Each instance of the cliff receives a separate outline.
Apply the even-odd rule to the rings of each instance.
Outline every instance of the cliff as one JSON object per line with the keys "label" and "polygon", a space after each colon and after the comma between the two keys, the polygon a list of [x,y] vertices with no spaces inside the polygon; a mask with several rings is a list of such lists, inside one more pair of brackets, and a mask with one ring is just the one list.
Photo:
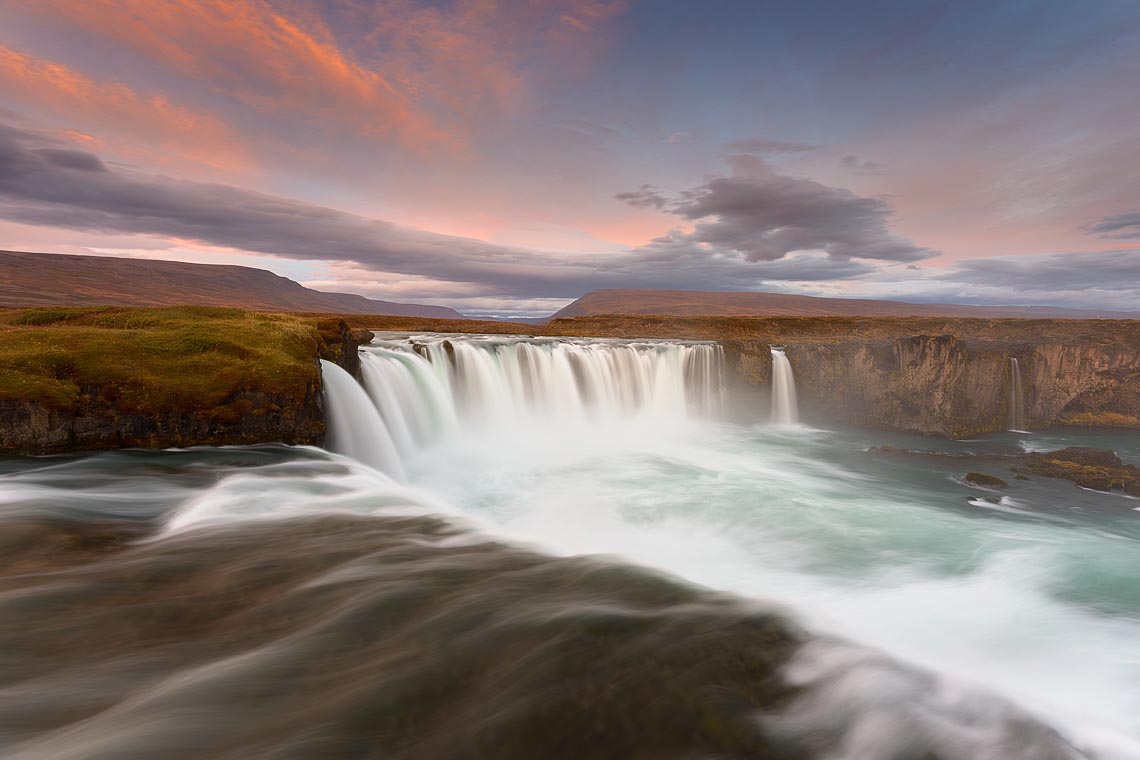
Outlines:
{"label": "cliff", "polygon": [[0,454],[35,454],[132,447],[155,448],[271,442],[320,445],[324,441],[325,423],[318,358],[337,362],[356,375],[359,371],[358,346],[369,337],[336,318],[323,320],[202,307],[143,309],[105,307],[93,309],[33,309],[0,313],[0,355],[6,368],[0,375]]}
{"label": "cliff", "polygon": [[[156,447],[271,442],[321,444],[326,429],[317,358],[327,358],[358,375],[357,346],[369,336],[350,327],[410,331],[519,333],[519,324],[390,316],[311,317],[195,307],[148,309],[103,307],[0,312],[0,453],[39,453],[134,446]],[[723,345],[738,419],[766,419],[769,404],[772,345],[784,345],[798,384],[802,420],[824,426],[844,424],[957,438],[1009,427],[1010,357],[1018,359],[1022,377],[1026,428],[1042,428],[1057,424],[1140,427],[1140,321],[701,317],[622,316],[554,320],[540,329],[544,335],[715,340]]]}
{"label": "cliff", "polygon": [[[852,339],[788,344],[786,352],[795,372],[803,420],[822,424],[840,424],[960,438],[1010,428],[1011,382],[1009,358],[1017,358],[1021,369],[1026,428],[1035,429],[1060,424],[1140,427],[1140,348],[1134,328],[1129,342],[1064,343],[1043,336],[1039,342],[1011,341],[949,334],[904,336],[875,340]],[[736,377],[744,388],[767,393],[770,380],[769,343],[745,342],[726,345]]]}
{"label": "cliff", "polygon": [[[797,380],[802,420],[821,425],[847,425],[959,438],[1009,427],[1010,358],[1017,358],[1021,367],[1026,428],[1045,428],[1056,424],[1140,427],[1140,320],[1103,320],[815,317],[677,317],[646,315],[610,316],[556,319],[537,329],[538,334],[557,336],[644,337],[719,341],[725,348],[728,375],[738,400],[737,417],[765,419],[769,403],[772,345],[784,345]],[[520,326],[489,322],[345,316],[350,323],[381,330],[517,333]]]}

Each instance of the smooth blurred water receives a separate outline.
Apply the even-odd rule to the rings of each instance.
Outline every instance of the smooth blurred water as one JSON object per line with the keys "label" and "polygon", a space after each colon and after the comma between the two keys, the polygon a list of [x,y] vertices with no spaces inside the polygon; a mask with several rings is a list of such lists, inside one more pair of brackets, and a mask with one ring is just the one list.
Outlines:
{"label": "smooth blurred water", "polygon": [[[1053,431],[1040,436],[1004,434],[962,443],[875,433],[697,423],[683,430],[629,429],[579,437],[519,429],[497,435],[465,435],[415,457],[410,464],[413,482],[517,537],[557,553],[608,553],[666,570],[711,587],[782,602],[818,630],[841,634],[963,681],[984,685],[1036,712],[1109,757],[1140,757],[1140,516],[1138,499],[1085,491],[1065,481],[1017,481],[1002,457],[1029,450],[1079,444],[1114,447],[1127,457],[1135,454],[1134,435]],[[959,479],[970,470],[988,471],[1012,483],[1003,494],[969,487]],[[881,444],[920,447],[931,455],[892,455],[866,451]]]}
{"label": "smooth blurred water", "polygon": [[[909,757],[882,749],[896,735],[925,736],[936,725],[957,733],[955,757],[1007,757],[989,719],[1003,711],[978,695],[977,687],[1008,699],[1058,729],[1091,757],[1140,759],[1140,499],[1083,490],[1063,480],[1017,479],[1009,469],[1018,454],[1081,444],[1113,449],[1127,461],[1140,462],[1140,442],[1134,432],[1059,430],[954,441],[862,431],[737,424],[714,420],[691,388],[717,394],[703,354],[654,343],[616,349],[641,375],[623,386],[606,342],[584,344],[563,364],[556,347],[487,343],[458,361],[478,368],[478,383],[441,370],[448,353],[438,340],[420,354],[395,341],[370,349],[373,409],[346,416],[400,423],[373,463],[383,470],[396,455],[405,485],[371,467],[312,448],[271,446],[0,460],[0,521],[33,517],[134,520],[156,527],[147,541],[173,540],[207,526],[213,530],[323,514],[360,517],[442,515],[465,529],[430,541],[442,553],[503,537],[553,555],[605,554],[746,598],[776,602],[811,629],[881,649],[890,662],[912,663],[938,675],[868,664],[868,650],[814,644],[799,655],[791,674],[804,682],[830,684],[814,708],[785,716],[786,725],[830,720],[846,710],[861,722],[845,758]],[[559,396],[532,394],[540,410],[570,396],[573,361],[587,361],[588,380],[609,413],[597,414],[585,393],[561,422],[541,413],[512,412],[526,386],[524,368],[539,367],[561,388]],[[1011,484],[1001,492],[973,487],[960,480],[968,470],[995,474]],[[482,397],[493,399],[498,415],[489,425]],[[351,434],[353,446],[367,448],[368,430]],[[905,730],[895,725],[902,715],[919,722]],[[352,387],[354,409],[367,400]],[[376,399],[378,387],[397,396]]]}

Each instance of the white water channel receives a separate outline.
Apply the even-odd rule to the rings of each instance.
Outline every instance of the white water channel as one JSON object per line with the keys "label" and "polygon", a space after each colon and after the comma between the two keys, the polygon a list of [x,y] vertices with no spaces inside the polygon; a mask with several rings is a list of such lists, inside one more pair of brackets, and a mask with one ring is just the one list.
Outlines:
{"label": "white water channel", "polygon": [[1013,431],[1023,431],[1025,427],[1025,402],[1020,365],[1018,359],[1010,357],[1009,361],[1010,371],[1008,404],[1009,408],[1009,429]]}
{"label": "white water channel", "polygon": [[772,389],[771,420],[773,424],[784,425],[795,425],[799,421],[797,397],[793,370],[783,348],[772,347],[771,351],[772,363]]}

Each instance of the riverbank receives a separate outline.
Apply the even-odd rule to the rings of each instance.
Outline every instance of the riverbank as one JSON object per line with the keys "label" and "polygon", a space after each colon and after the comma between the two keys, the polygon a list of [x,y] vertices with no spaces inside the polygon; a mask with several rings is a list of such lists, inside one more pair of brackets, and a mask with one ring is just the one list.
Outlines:
{"label": "riverbank", "polygon": [[118,307],[35,308],[0,312],[0,453],[34,454],[133,447],[155,448],[276,442],[321,445],[326,431],[318,359],[328,359],[358,375],[357,347],[368,339],[368,330],[714,340],[724,347],[726,379],[735,419],[765,421],[771,392],[771,345],[783,345],[795,374],[803,421],[822,426],[843,425],[954,438],[1007,429],[1011,415],[1010,358],[1018,359],[1025,427],[1037,430],[1060,424],[1140,429],[1140,321],[805,317],[797,318],[618,316],[559,319],[542,326],[502,322],[360,315],[278,314],[186,306],[166,308]]}
{"label": "riverbank", "polygon": [[328,359],[358,373],[357,346],[369,336],[353,332],[343,320],[251,312],[235,309],[187,306],[166,308],[92,307],[0,310],[0,453],[33,454],[134,447],[155,448],[276,442],[319,445],[324,441],[325,421],[318,359]]}

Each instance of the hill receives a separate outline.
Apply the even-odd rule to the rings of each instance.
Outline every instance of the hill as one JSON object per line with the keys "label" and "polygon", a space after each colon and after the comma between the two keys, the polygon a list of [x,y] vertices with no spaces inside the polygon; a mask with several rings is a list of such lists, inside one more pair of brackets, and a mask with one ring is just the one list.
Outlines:
{"label": "hill", "polygon": [[110,257],[0,251],[0,307],[101,305],[146,306],[194,305],[244,308],[252,310],[323,313],[370,314],[440,318],[462,318],[461,314],[449,308],[375,300],[352,294],[316,291],[268,271],[249,267]]}
{"label": "hill", "polygon": [[917,304],[885,300],[844,299],[755,292],[720,292],[669,290],[608,289],[592,291],[554,314],[552,318],[631,314],[648,315],[701,316],[825,316],[878,317],[942,317],[1086,319],[1091,318],[1128,319],[1140,318],[1140,312],[1118,312],[1031,306],[974,306],[947,304]]}

